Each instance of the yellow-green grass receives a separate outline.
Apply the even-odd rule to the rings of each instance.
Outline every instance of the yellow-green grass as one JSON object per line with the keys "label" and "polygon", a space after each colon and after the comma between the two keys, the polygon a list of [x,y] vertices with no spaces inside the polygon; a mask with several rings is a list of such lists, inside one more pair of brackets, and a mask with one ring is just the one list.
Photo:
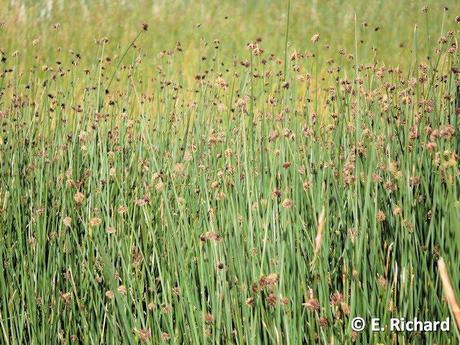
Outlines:
{"label": "yellow-green grass", "polygon": [[455,1],[425,6],[422,2],[311,1],[147,2],[59,1],[13,1],[0,8],[0,206],[0,344],[80,343],[85,344],[233,344],[421,344],[457,344],[459,339],[452,316],[450,333],[352,332],[351,319],[379,317],[385,325],[391,317],[442,320],[450,316],[435,263],[442,256],[453,287],[450,291],[459,296],[460,212],[458,154],[460,147],[458,124],[460,109],[458,40],[460,5]]}

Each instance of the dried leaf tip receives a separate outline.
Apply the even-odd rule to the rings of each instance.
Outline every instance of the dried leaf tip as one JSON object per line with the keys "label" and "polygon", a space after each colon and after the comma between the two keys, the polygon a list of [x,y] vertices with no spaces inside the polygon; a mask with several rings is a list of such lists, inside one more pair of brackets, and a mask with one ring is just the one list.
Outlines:
{"label": "dried leaf tip", "polygon": [[315,244],[314,255],[316,256],[318,254],[321,247],[322,240],[324,227],[325,221],[325,212],[324,207],[321,211],[321,212],[318,219],[317,234],[315,240]]}
{"label": "dried leaf tip", "polygon": [[457,302],[453,288],[450,281],[446,265],[442,257],[440,257],[438,261],[438,268],[442,283],[446,300],[454,316],[458,328],[460,331],[460,308]]}

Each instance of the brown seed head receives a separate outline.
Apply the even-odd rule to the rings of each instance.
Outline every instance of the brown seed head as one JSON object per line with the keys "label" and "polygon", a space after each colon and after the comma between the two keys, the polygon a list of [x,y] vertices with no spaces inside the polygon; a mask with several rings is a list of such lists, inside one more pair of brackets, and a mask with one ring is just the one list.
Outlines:
{"label": "brown seed head", "polygon": [[252,307],[254,304],[254,298],[251,297],[247,299],[245,303],[248,307]]}
{"label": "brown seed head", "polygon": [[214,323],[214,316],[210,313],[206,313],[203,318],[206,323],[210,324]]}
{"label": "brown seed head", "polygon": [[166,341],[167,341],[171,339],[171,335],[170,337],[169,333],[165,332],[162,332],[160,336],[161,340]]}
{"label": "brown seed head", "polygon": [[83,202],[85,198],[84,194],[80,192],[76,192],[74,196],[74,201],[78,204],[84,203]]}
{"label": "brown seed head", "polygon": [[336,291],[337,292],[333,293],[330,299],[331,304],[334,305],[338,305],[344,301],[344,297],[343,296],[340,292]]}
{"label": "brown seed head", "polygon": [[311,42],[316,43],[319,41],[320,36],[318,33],[314,35],[311,37]]}
{"label": "brown seed head", "polygon": [[277,303],[277,296],[272,293],[271,293],[267,296],[266,300],[269,306],[271,307],[275,307]]}
{"label": "brown seed head", "polygon": [[141,342],[148,342],[150,340],[151,336],[151,330],[149,328],[145,328],[143,329],[137,330],[136,334],[137,333]]}
{"label": "brown seed head", "polygon": [[320,304],[318,300],[314,298],[310,298],[308,301],[302,304],[305,307],[309,310],[312,311],[316,311],[320,310]]}
{"label": "brown seed head", "polygon": [[72,222],[72,218],[68,216],[63,219],[63,223],[66,227],[70,227],[70,226]]}
{"label": "brown seed head", "polygon": [[90,224],[91,227],[95,227],[99,226],[102,222],[100,218],[96,217],[95,217],[91,219],[89,224]]}
{"label": "brown seed head", "polygon": [[287,198],[282,202],[282,207],[288,209],[290,209],[293,205],[293,201],[291,199]]}
{"label": "brown seed head", "polygon": [[327,317],[324,316],[319,319],[319,324],[321,328],[327,328],[329,325],[329,321]]}

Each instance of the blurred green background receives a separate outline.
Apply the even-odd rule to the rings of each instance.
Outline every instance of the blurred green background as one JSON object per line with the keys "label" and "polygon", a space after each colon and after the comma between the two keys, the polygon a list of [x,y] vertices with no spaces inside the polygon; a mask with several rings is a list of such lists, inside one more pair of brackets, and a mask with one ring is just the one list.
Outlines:
{"label": "blurred green background", "polygon": [[[188,68],[197,63],[204,50],[213,48],[212,41],[219,38],[223,54],[239,56],[248,41],[262,37],[265,51],[281,56],[285,45],[288,1],[113,1],[70,1],[66,0],[30,1],[6,1],[0,9],[0,20],[3,24],[0,33],[0,48],[5,51],[22,53],[21,64],[27,66],[33,64],[35,56],[46,56],[51,62],[56,56],[58,46],[67,51],[71,49],[80,53],[84,61],[97,63],[95,40],[104,37],[110,39],[105,49],[107,54],[118,54],[121,46],[126,46],[139,30],[141,23],[149,23],[149,32],[138,42],[148,58],[146,63],[153,63],[153,59],[160,51],[174,48],[177,41],[181,42],[184,53],[183,67]],[[417,51],[421,58],[430,55],[429,46],[434,46],[443,29],[455,28],[454,17],[460,13],[460,1],[438,1],[434,2],[389,0],[385,1],[328,1],[295,1],[291,2],[288,48],[290,53],[295,49],[301,52],[312,49],[311,36],[317,33],[321,35],[321,47],[330,46],[319,55],[324,62],[343,48],[348,52],[355,52],[355,41],[359,46],[360,60],[371,62],[378,54],[378,62],[404,66],[414,47],[414,31],[416,24],[418,35]],[[60,59],[71,58],[64,54]],[[427,13],[421,11],[426,5]]]}

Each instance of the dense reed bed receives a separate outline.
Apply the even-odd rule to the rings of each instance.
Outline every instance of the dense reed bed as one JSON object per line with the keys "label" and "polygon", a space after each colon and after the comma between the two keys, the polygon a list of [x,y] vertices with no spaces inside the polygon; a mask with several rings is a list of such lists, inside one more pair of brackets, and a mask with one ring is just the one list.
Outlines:
{"label": "dense reed bed", "polygon": [[[348,4],[287,2],[215,3],[204,5],[179,1],[169,4],[47,1],[32,4],[15,1],[0,10],[0,227],[0,342],[4,344],[314,344],[457,344],[459,339],[437,269],[438,258],[449,275],[454,295],[459,296],[460,215],[459,164],[460,68],[458,50],[460,6],[454,2],[445,6],[371,2],[364,12],[357,1]],[[354,332],[349,323],[354,316],[381,318],[383,325],[392,317],[440,320],[451,317],[451,332]]]}

